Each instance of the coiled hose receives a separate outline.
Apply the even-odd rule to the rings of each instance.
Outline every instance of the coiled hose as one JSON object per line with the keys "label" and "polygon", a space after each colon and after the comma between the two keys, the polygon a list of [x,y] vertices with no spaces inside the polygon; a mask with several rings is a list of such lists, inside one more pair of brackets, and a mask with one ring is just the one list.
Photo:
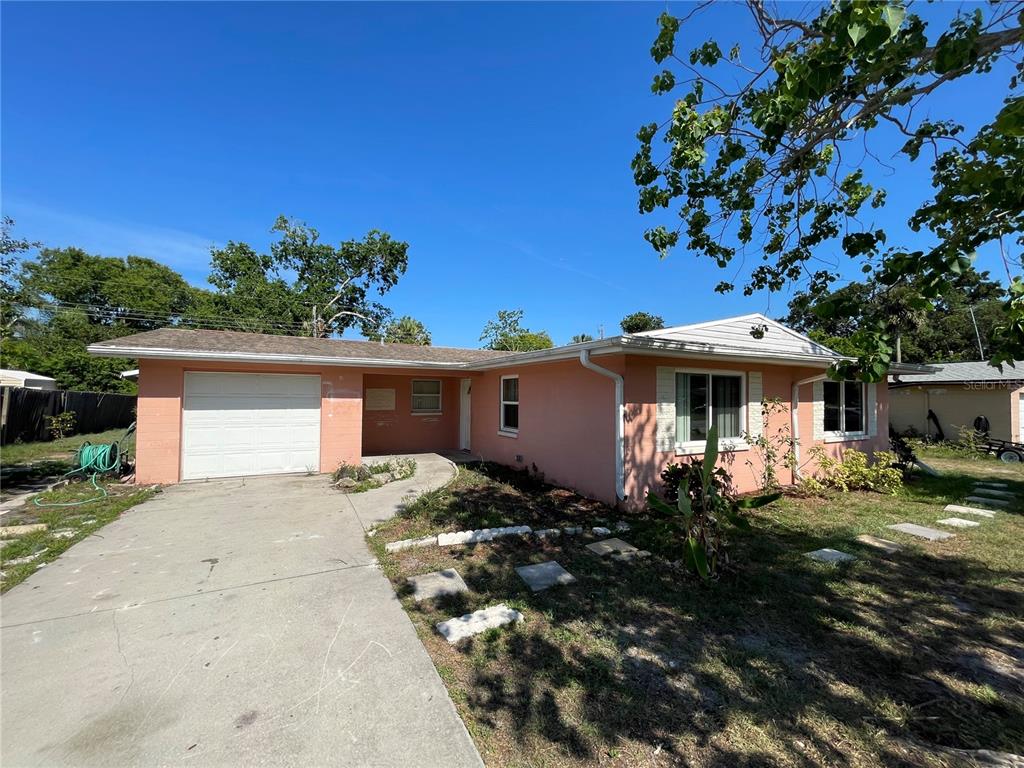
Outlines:
{"label": "coiled hose", "polygon": [[86,441],[76,452],[76,467],[64,475],[65,478],[77,474],[85,475],[90,474],[89,480],[93,488],[99,493],[95,496],[87,499],[67,502],[57,502],[45,503],[40,501],[38,497],[34,500],[36,506],[45,508],[58,507],[72,507],[96,501],[108,496],[107,491],[97,483],[97,475],[101,473],[115,472],[119,470],[121,465],[121,457],[119,444],[115,441],[108,444],[92,444]]}

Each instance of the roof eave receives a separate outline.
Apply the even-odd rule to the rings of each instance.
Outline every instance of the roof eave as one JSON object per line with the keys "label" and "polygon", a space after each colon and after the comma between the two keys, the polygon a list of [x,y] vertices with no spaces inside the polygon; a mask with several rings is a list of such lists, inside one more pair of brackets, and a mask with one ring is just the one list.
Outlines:
{"label": "roof eave", "polygon": [[152,348],[108,347],[92,345],[86,348],[90,354],[102,357],[118,357],[144,359],[217,361],[224,362],[244,362],[278,364],[324,365],[342,367],[428,368],[442,370],[464,370],[472,366],[469,362],[457,362],[420,361],[366,358],[349,358],[328,356],[294,355],[213,351],[192,351]]}

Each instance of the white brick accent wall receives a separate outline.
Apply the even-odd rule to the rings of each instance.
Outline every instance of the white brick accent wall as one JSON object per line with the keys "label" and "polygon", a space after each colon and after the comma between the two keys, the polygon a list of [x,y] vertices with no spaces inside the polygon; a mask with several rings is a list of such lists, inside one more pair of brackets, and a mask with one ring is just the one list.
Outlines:
{"label": "white brick accent wall", "polygon": [[762,409],[763,389],[763,380],[762,373],[757,371],[750,371],[747,375],[747,394],[748,406],[747,410],[748,432],[753,439],[762,436],[764,426]]}
{"label": "white brick accent wall", "polygon": [[674,451],[676,440],[676,392],[675,371],[674,367],[660,366],[656,368],[656,450],[660,452]]}
{"label": "white brick accent wall", "polygon": [[813,440],[824,440],[824,410],[823,381],[820,380],[812,382]]}

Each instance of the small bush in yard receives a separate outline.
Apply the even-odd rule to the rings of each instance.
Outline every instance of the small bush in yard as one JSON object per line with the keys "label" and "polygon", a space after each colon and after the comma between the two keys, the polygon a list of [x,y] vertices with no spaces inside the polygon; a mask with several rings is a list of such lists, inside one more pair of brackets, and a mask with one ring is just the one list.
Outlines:
{"label": "small bush in yard", "polygon": [[735,498],[730,491],[731,481],[727,472],[715,466],[718,458],[717,428],[710,427],[703,457],[685,464],[672,465],[661,474],[667,485],[666,497],[675,497],[675,506],[651,493],[647,497],[648,509],[655,518],[655,527],[660,537],[682,545],[684,562],[705,580],[716,576],[728,563],[725,538],[722,529],[722,521],[726,520],[740,527],[748,527],[748,521],[740,515],[740,510],[761,507],[781,497],[779,493],[741,499]]}
{"label": "small bush in yard", "polygon": [[898,459],[895,453],[887,451],[874,452],[874,463],[870,463],[866,453],[853,449],[844,451],[841,458],[834,458],[828,455],[823,446],[815,446],[809,451],[810,455],[818,464],[818,471],[815,477],[803,479],[800,489],[806,494],[819,495],[827,490],[849,491],[864,490],[887,494],[895,494],[902,485],[903,474],[898,465]]}
{"label": "small bush in yard", "polygon": [[73,411],[66,411],[54,416],[44,416],[47,429],[54,440],[58,440],[66,438],[74,433],[76,425],[76,413]]}
{"label": "small bush in yard", "polygon": [[384,484],[375,477],[386,473],[389,477],[386,482],[408,479],[414,475],[417,467],[416,460],[409,458],[396,458],[369,464],[356,465],[345,463],[340,464],[332,475],[334,485],[341,485],[350,492],[360,492],[379,487]]}

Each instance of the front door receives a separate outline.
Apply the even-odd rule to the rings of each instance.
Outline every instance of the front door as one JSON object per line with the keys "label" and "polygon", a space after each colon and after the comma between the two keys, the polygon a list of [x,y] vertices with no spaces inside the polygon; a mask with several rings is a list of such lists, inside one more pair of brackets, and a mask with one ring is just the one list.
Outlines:
{"label": "front door", "polygon": [[460,396],[460,428],[459,449],[465,451],[469,451],[471,447],[470,439],[471,419],[471,395],[472,379],[461,379]]}

